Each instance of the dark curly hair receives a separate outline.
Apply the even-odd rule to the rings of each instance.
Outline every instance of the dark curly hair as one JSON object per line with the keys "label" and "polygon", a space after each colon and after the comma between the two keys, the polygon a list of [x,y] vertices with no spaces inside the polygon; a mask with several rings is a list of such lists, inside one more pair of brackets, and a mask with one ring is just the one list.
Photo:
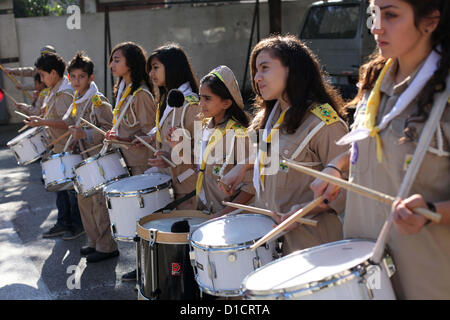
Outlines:
{"label": "dark curly hair", "polygon": [[87,73],[90,77],[93,74],[94,70],[94,64],[92,60],[82,51],[78,51],[77,53],[72,59],[69,63],[68,67],[67,68],[69,75],[72,69],[80,69]]}
{"label": "dark curly hair", "polygon": [[[132,85],[131,94],[136,90],[143,84],[147,85],[147,87],[152,91],[152,86],[150,82],[148,74],[145,67],[146,65],[146,54],[144,49],[139,45],[133,42],[124,42],[115,46],[112,51],[109,60],[111,64],[113,55],[117,50],[121,50],[126,60],[126,64],[130,69]],[[114,97],[117,98],[118,88],[122,78],[119,78],[114,87]]]}
{"label": "dark curly hair", "polygon": [[344,120],[346,117],[342,110],[344,104],[343,100],[337,90],[332,87],[325,79],[325,74],[318,63],[318,59],[308,47],[296,37],[292,35],[281,36],[277,35],[261,40],[252,51],[250,61],[250,65],[252,84],[253,89],[256,94],[255,107],[260,110],[254,118],[251,128],[258,129],[264,128],[270,113],[276,102],[275,100],[265,101],[261,96],[254,78],[257,71],[256,64],[256,59],[260,52],[267,50],[273,58],[279,59],[283,65],[288,67],[289,71],[285,91],[291,104],[291,106],[287,112],[283,123],[281,129],[289,134],[293,134],[300,125],[308,111],[318,103],[321,104],[328,103]]}
{"label": "dark curly hair", "polygon": [[35,63],[35,67],[38,69],[42,70],[49,73],[53,70],[57,72],[60,77],[63,77],[66,68],[66,64],[62,57],[56,53],[47,53],[40,56],[37,59]]}

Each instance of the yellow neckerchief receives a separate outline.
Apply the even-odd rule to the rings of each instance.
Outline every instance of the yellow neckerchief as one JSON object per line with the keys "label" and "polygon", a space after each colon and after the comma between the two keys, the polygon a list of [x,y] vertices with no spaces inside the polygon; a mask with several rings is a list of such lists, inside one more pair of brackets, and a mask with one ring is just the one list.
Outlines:
{"label": "yellow neckerchief", "polygon": [[116,124],[120,109],[124,102],[126,98],[127,98],[131,91],[131,82],[127,87],[125,91],[119,101],[118,105],[114,108],[113,113],[114,116],[113,121],[113,125],[115,125]]}
{"label": "yellow neckerchief", "polygon": [[77,112],[77,106],[76,102],[78,93],[78,91],[75,91],[73,100],[72,105],[73,103],[72,113],[72,117],[74,117],[75,119]]}
{"label": "yellow neckerchief", "polygon": [[206,163],[210,153],[217,144],[219,142],[222,140],[227,131],[231,129],[236,123],[233,119],[229,119],[224,129],[216,128],[213,133],[210,137],[208,141],[207,145],[202,156],[202,162],[200,168],[196,185],[196,195],[198,196],[202,189],[202,185]]}
{"label": "yellow neckerchief", "polygon": [[370,130],[370,136],[376,138],[376,145],[377,159],[380,164],[382,161],[382,146],[381,139],[379,135],[379,129],[376,125],[376,120],[380,103],[380,90],[381,84],[389,68],[392,64],[394,60],[392,59],[388,59],[379,76],[369,96],[366,108],[364,123],[365,127]]}
{"label": "yellow neckerchief", "polygon": [[[286,112],[289,108],[288,108],[282,112],[274,125],[271,129],[265,141],[267,143],[271,143],[272,135],[272,134],[276,128],[277,131],[278,129],[281,125],[283,123]],[[265,160],[267,157],[267,152],[262,150],[260,151],[259,168],[259,172],[261,181],[264,186],[264,176],[263,169]]]}

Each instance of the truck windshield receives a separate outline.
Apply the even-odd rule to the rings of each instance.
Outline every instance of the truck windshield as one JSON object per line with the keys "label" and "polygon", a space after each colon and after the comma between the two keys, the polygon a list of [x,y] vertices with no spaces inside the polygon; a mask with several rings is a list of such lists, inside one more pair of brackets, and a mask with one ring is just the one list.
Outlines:
{"label": "truck windshield", "polygon": [[312,7],[309,11],[306,22],[301,33],[301,39],[348,39],[355,38],[357,32],[359,13],[359,4],[347,4],[345,5],[332,5]]}

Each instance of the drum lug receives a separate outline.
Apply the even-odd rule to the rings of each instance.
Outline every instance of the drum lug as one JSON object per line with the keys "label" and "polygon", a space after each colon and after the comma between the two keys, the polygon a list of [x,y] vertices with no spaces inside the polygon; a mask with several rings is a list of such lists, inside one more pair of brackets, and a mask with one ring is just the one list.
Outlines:
{"label": "drum lug", "polygon": [[144,200],[140,194],[139,193],[138,200],[139,204],[139,208],[143,208],[145,207]]}
{"label": "drum lug", "polygon": [[374,299],[373,293],[371,289],[370,289],[366,279],[364,278],[362,278],[359,282],[362,287],[363,287],[363,291],[365,289],[366,292],[369,299],[372,300]]}
{"label": "drum lug", "polygon": [[149,242],[150,246],[153,246],[156,240],[157,230],[158,229],[149,229]]}
{"label": "drum lug", "polygon": [[111,210],[112,208],[112,207],[111,203],[110,198],[106,197],[106,203],[107,209]]}
{"label": "drum lug", "polygon": [[174,191],[174,190],[171,186],[169,189],[169,193],[170,199],[174,199],[175,198]]}
{"label": "drum lug", "polygon": [[385,258],[383,259],[383,263],[388,276],[390,278],[395,274],[396,270],[396,268],[392,258],[389,254],[386,254]]}
{"label": "drum lug", "polygon": [[111,224],[111,232],[114,239],[115,237],[115,235],[117,232],[114,224]]}
{"label": "drum lug", "polygon": [[262,265],[261,261],[259,257],[254,257],[253,260],[253,264],[254,270],[255,270],[261,267]]}

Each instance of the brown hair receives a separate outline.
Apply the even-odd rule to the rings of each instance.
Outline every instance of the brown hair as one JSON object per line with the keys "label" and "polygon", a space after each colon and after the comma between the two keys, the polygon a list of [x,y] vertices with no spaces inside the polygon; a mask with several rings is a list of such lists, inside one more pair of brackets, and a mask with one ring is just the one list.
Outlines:
{"label": "brown hair", "polygon": [[312,52],[304,43],[294,36],[290,35],[283,36],[275,35],[260,41],[254,48],[251,54],[250,61],[250,65],[252,84],[253,89],[256,94],[255,107],[260,110],[255,117],[251,126],[252,128],[257,129],[264,128],[267,121],[268,117],[276,102],[275,100],[265,101],[260,94],[254,78],[257,71],[256,64],[256,58],[263,50],[267,50],[273,58],[279,59],[283,65],[289,67],[289,72],[286,85],[285,92],[291,104],[291,106],[287,112],[283,123],[281,129],[289,134],[293,134],[300,125],[307,112],[317,103],[321,104],[328,103],[334,108],[340,116],[345,118],[342,108],[344,103],[340,95],[325,79],[325,73],[321,69],[317,58]]}
{"label": "brown hair", "polygon": [[[414,23],[416,27],[424,19],[429,18],[433,11],[438,10],[440,13],[440,19],[437,27],[431,35],[431,42],[433,50],[439,53],[441,58],[437,69],[418,96],[418,109],[416,113],[409,116],[405,123],[404,133],[407,138],[414,139],[415,132],[408,125],[415,122],[426,122],[434,101],[434,95],[446,89],[446,79],[450,66],[450,38],[448,30],[450,30],[450,9],[448,0],[401,0],[407,3],[413,8],[414,14]],[[387,59],[381,56],[377,51],[370,56],[370,61],[360,68],[359,90],[356,98],[349,103],[348,106],[357,104],[362,98],[365,91],[372,90],[379,75]]]}

